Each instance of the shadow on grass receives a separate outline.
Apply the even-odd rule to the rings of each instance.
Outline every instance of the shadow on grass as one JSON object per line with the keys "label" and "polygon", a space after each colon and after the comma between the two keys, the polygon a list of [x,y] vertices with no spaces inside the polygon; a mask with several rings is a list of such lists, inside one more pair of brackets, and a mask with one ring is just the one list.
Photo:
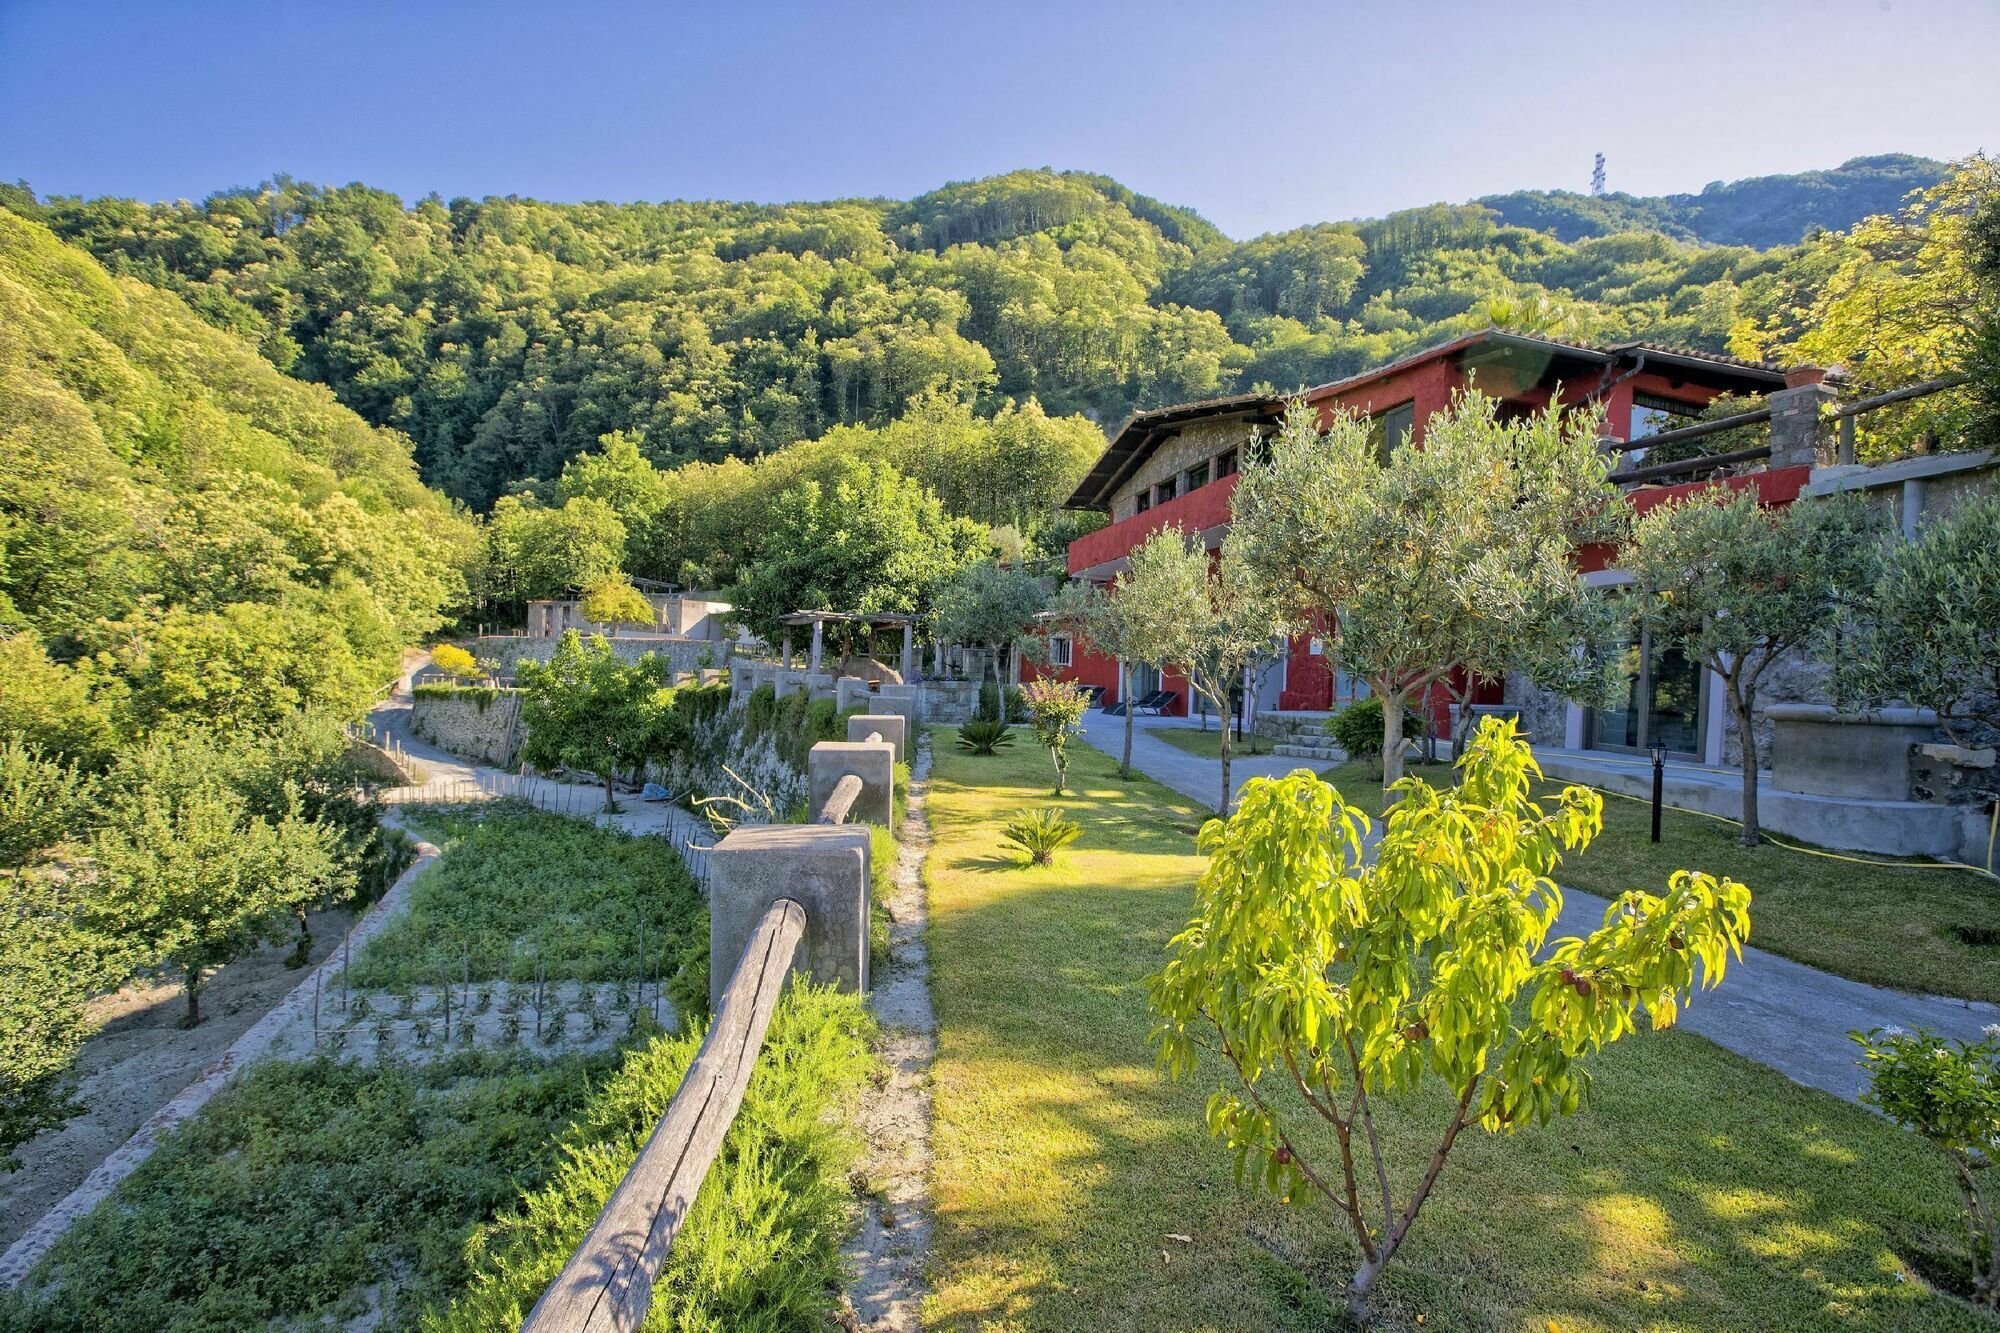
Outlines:
{"label": "shadow on grass", "polygon": [[[1199,862],[1181,825],[1200,821],[1195,804],[1144,781],[1118,785],[1100,756],[1079,756],[1081,794],[1059,801],[1087,830],[1057,867],[996,874],[990,851],[999,820],[1032,797],[1028,767],[953,764],[942,752],[933,780],[932,943],[940,1030],[935,1092],[937,1233],[929,1321],[940,1328],[1298,1329],[1340,1327],[1339,1294],[1357,1251],[1323,1205],[1289,1208],[1235,1184],[1227,1153],[1205,1133],[1202,1105],[1221,1080],[1213,1066],[1170,1084],[1153,1071],[1144,982],[1187,917]],[[1381,1328],[1424,1328],[1840,1327],[1991,1328],[1993,1324],[1899,1276],[1926,1254],[1956,1251],[1957,1208],[1942,1166],[1927,1145],[1860,1110],[1797,1086],[1689,1035],[1651,1034],[1629,1039],[1597,1059],[1595,1097],[1582,1115],[1505,1138],[1468,1135],[1378,1298]],[[1449,1109],[1435,1090],[1387,1109],[1384,1128],[1394,1162],[1420,1162]],[[1325,1161],[1333,1139],[1306,1127],[1307,1151]]]}

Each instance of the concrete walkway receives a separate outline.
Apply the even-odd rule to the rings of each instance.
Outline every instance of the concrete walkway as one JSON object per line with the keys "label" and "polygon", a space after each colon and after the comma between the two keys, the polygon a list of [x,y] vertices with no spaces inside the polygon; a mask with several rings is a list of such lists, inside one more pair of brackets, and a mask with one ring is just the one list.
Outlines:
{"label": "concrete walkway", "polygon": [[[1192,755],[1160,739],[1154,733],[1164,730],[1195,729],[1195,723],[1185,718],[1156,718],[1140,716],[1134,718],[1133,765],[1139,771],[1214,811],[1217,807],[1221,784],[1220,761]],[[1242,751],[1232,744],[1231,779],[1237,792],[1249,778],[1281,776],[1300,767],[1312,767],[1311,761],[1287,756],[1247,754],[1247,743]],[[1084,715],[1084,736],[1091,744],[1116,758],[1122,754],[1125,719],[1093,709]],[[1268,751],[1269,739],[1260,742]]]}
{"label": "concrete walkway", "polygon": [[[2000,1023],[2000,1005],[1905,993],[1848,980],[1755,948],[1748,948],[1717,990],[1696,992],[1677,1024],[1736,1053],[1775,1069],[1797,1082],[1854,1101],[1867,1085],[1848,1032],[1878,1027],[1925,1028],[1953,1038],[1977,1038],[1985,1026]],[[1213,808],[1220,785],[1220,761],[1192,756],[1145,733],[1160,723],[1141,718],[1134,738],[1133,765],[1146,775]],[[1610,903],[1592,894],[1566,889],[1564,908],[1551,937],[1587,934],[1600,925]],[[1085,739],[1115,757],[1122,746],[1122,719],[1087,714]],[[1264,757],[1231,764],[1238,788],[1251,776],[1281,774],[1311,763],[1286,757]]]}

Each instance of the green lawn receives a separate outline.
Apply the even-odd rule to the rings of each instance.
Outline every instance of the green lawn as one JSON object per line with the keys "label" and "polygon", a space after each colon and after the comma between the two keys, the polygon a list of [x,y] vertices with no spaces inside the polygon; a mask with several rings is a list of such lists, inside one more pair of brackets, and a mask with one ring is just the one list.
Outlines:
{"label": "green lawn", "polygon": [[[1663,813],[1661,843],[1650,843],[1650,805],[1617,795],[1605,794],[1605,831],[1586,852],[1565,864],[1563,884],[1608,898],[1634,887],[1658,891],[1675,868],[1701,869],[1739,879],[1752,889],[1752,944],[1852,979],[1898,988],[1982,1000],[2000,1000],[2000,944],[1968,942],[2000,921],[2000,885],[1971,872],[1924,863],[1905,868],[1863,864],[1800,852],[1775,843],[1747,849],[1737,839],[1735,826],[1672,808]],[[1374,814],[1379,810],[1379,780],[1370,764],[1350,760],[1323,773],[1349,800]],[[1445,766],[1411,767],[1433,782],[1450,780]]]}
{"label": "green lawn", "polygon": [[[1190,754],[1205,758],[1220,759],[1221,730],[1212,725],[1205,731],[1190,725],[1182,727],[1148,729],[1147,734]],[[1271,743],[1267,738],[1246,735],[1239,741],[1232,741],[1231,756],[1255,753],[1266,754],[1271,753]]]}
{"label": "green lawn", "polygon": [[[955,1329],[1298,1329],[1340,1327],[1338,1292],[1355,1250],[1323,1212],[1283,1207],[1233,1185],[1229,1160],[1202,1125],[1214,1070],[1171,1085],[1154,1073],[1143,984],[1189,909],[1198,808],[1154,783],[1117,780],[1113,759],[1079,746],[1067,806],[1086,830],[1057,866],[1029,871],[999,849],[998,825],[1020,807],[1048,803],[1044,756],[1026,746],[996,757],[967,756],[939,743],[929,807],[936,840],[928,865],[934,990],[940,1027],[935,1076],[935,1233],[927,1326]],[[1637,1328],[1994,1328],[1909,1275],[1963,1245],[1953,1190],[1934,1150],[1868,1113],[1798,1086],[1690,1035],[1645,1034],[1597,1059],[1596,1099],[1580,1116],[1507,1139],[1465,1139],[1378,1302],[1386,1328],[1605,1330]],[[1404,1161],[1445,1112],[1435,1096],[1396,1109],[1385,1129]]]}

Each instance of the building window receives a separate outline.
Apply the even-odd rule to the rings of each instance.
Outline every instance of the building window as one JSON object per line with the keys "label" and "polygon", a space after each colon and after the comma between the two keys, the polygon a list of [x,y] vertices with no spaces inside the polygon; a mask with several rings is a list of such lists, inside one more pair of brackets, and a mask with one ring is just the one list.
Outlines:
{"label": "building window", "polygon": [[1238,454],[1236,450],[1231,449],[1217,456],[1214,462],[1214,477],[1218,480],[1237,473],[1238,468]]}
{"label": "building window", "polygon": [[1049,643],[1050,662],[1053,666],[1059,668],[1069,668],[1072,664],[1072,642],[1070,637],[1066,635],[1051,636]]}
{"label": "building window", "polygon": [[1632,441],[1653,436],[1689,423],[1695,412],[1690,406],[1663,399],[1639,396],[1634,400],[1627,440]]}
{"label": "building window", "polygon": [[1369,422],[1369,439],[1385,462],[1392,451],[1408,443],[1414,427],[1414,401],[1391,408],[1372,417]]}
{"label": "building window", "polygon": [[1184,492],[1191,491],[1208,484],[1210,477],[1210,463],[1205,460],[1188,469],[1183,477],[1182,488]]}
{"label": "building window", "polygon": [[1136,495],[1134,511],[1135,515],[1146,511],[1150,509],[1152,501],[1151,492],[1142,490]]}
{"label": "building window", "polygon": [[1176,497],[1176,483],[1175,479],[1170,478],[1157,484],[1154,490],[1154,503],[1165,503]]}

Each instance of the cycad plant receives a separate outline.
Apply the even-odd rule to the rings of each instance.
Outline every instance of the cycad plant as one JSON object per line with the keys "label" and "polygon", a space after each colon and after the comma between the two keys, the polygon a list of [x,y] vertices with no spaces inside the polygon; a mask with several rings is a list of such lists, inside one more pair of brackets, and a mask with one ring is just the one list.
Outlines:
{"label": "cycad plant", "polygon": [[963,724],[958,728],[957,743],[960,748],[979,755],[991,755],[1013,744],[1013,733],[1006,723],[995,720],[974,720]]}
{"label": "cycad plant", "polygon": [[1002,841],[1027,853],[1030,865],[1047,865],[1052,863],[1055,853],[1080,837],[1082,830],[1078,823],[1070,819],[1058,807],[1042,807],[1021,812],[1005,826]]}

